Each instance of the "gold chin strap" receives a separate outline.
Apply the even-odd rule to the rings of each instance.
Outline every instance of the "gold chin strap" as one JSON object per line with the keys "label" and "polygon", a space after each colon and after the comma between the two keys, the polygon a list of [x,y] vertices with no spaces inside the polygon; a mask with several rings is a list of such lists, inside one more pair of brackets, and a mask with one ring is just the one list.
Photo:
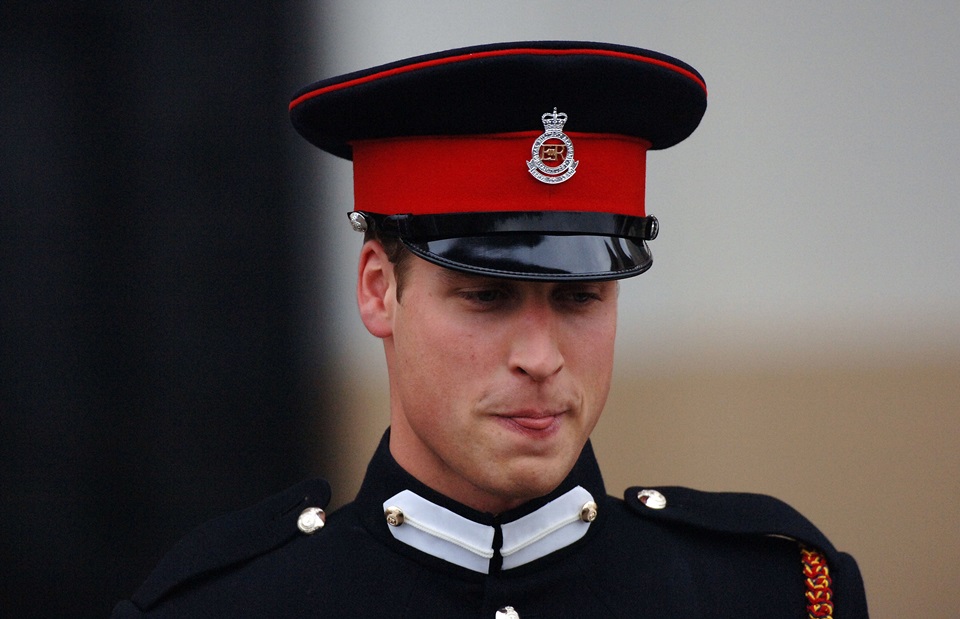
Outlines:
{"label": "gold chin strap", "polygon": [[832,601],[833,592],[831,588],[832,582],[825,557],[818,551],[801,546],[801,557],[805,582],[808,616],[812,619],[833,619],[834,605]]}

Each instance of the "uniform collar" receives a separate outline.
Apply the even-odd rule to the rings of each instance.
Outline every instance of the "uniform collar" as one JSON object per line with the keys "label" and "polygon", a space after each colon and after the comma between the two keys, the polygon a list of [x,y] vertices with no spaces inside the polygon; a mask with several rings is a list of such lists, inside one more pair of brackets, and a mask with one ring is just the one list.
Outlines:
{"label": "uniform collar", "polygon": [[583,540],[596,522],[592,518],[605,496],[603,481],[589,442],[585,447],[569,476],[551,493],[499,515],[476,511],[432,490],[414,478],[396,463],[389,451],[389,430],[384,436],[369,466],[355,504],[360,509],[363,522],[376,537],[395,547],[401,552],[421,558],[427,556],[483,574],[515,569]]}

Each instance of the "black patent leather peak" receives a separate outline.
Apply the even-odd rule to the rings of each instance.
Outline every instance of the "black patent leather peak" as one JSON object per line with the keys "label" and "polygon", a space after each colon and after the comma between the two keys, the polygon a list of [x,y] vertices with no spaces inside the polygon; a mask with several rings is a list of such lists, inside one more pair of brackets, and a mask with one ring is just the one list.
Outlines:
{"label": "black patent leather peak", "polygon": [[412,253],[441,267],[487,276],[536,281],[595,281],[628,278],[642,273],[652,266],[652,256],[646,243],[658,235],[658,222],[654,216],[641,217],[593,212],[524,211],[415,215],[405,214],[388,216],[368,212],[362,213],[365,227],[373,226],[379,235],[398,237]]}

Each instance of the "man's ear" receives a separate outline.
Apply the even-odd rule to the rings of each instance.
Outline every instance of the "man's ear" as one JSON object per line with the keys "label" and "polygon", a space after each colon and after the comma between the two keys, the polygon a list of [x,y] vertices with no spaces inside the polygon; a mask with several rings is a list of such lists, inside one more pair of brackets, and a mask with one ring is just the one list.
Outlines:
{"label": "man's ear", "polygon": [[392,336],[392,326],[393,314],[396,302],[396,281],[393,265],[389,260],[381,244],[377,241],[371,239],[362,246],[358,265],[357,298],[360,317],[369,332],[380,339]]}

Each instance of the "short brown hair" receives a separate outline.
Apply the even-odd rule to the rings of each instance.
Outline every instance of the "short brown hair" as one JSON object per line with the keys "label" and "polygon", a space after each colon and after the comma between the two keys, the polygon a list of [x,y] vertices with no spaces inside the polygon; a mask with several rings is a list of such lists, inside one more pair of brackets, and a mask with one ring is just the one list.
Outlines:
{"label": "short brown hair", "polygon": [[374,225],[366,230],[364,237],[364,243],[372,240],[380,243],[389,260],[393,266],[397,284],[396,296],[398,303],[400,300],[409,263],[413,255],[405,246],[398,237],[390,235],[381,235],[376,232]]}

